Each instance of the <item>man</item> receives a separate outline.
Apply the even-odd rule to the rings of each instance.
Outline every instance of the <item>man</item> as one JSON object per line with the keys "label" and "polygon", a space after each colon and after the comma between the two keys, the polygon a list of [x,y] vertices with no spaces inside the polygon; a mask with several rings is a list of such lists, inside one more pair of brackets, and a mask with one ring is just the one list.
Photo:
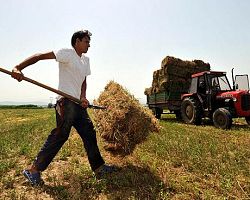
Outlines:
{"label": "man", "polygon": [[91,168],[95,173],[98,176],[115,171],[114,166],[106,165],[100,153],[97,145],[96,134],[92,122],[89,117],[86,108],[88,107],[89,103],[86,97],[86,92],[87,82],[86,77],[91,73],[90,71],[89,58],[84,55],[90,46],[90,42],[91,32],[87,31],[78,31],[74,33],[71,39],[71,44],[74,49],[62,49],[45,53],[36,54],[28,58],[12,69],[12,77],[21,82],[24,76],[21,71],[26,67],[35,63],[41,60],[54,59],[59,63],[59,90],[81,100],[81,105],[75,103],[66,98],[59,97],[56,107],[56,128],[52,130],[46,141],[41,149],[32,165],[29,169],[23,171],[24,175],[32,185],[37,185],[44,182],[41,178],[41,172],[44,171],[56,155],[60,149],[67,140],[72,126],[76,129],[84,144],[88,157]]}

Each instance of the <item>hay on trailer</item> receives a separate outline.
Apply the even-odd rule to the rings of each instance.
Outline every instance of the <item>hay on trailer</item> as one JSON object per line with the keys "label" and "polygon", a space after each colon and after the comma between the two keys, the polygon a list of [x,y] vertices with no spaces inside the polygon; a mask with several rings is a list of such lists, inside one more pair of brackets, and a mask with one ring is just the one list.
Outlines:
{"label": "hay on trailer", "polygon": [[[179,92],[187,92],[188,89],[191,82],[191,75],[202,71],[209,71],[210,69],[210,64],[206,63],[201,60],[185,61],[178,58],[173,57],[169,56],[167,56],[162,60],[161,64],[161,68],[155,71],[154,70],[153,77],[152,85],[150,88],[146,88],[144,92],[145,95],[152,95],[150,94],[166,91],[171,91],[182,90]],[[177,88],[174,86],[178,86]],[[181,84],[181,89],[180,87]]]}
{"label": "hay on trailer", "polygon": [[133,152],[135,146],[145,140],[150,132],[158,132],[160,128],[158,120],[153,115],[151,110],[141,105],[138,100],[119,84],[111,80],[106,86],[104,91],[100,94],[99,98],[94,101],[93,103],[108,107],[106,110],[94,110],[94,121],[96,129],[103,139],[105,143],[105,149],[109,151],[114,154],[123,155],[127,155]]}

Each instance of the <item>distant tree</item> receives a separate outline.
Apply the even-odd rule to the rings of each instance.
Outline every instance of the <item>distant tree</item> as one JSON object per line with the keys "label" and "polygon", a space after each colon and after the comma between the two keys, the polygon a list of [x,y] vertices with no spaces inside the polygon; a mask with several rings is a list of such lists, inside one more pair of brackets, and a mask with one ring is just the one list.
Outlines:
{"label": "distant tree", "polygon": [[54,105],[51,103],[49,103],[48,106],[48,108],[54,108]]}

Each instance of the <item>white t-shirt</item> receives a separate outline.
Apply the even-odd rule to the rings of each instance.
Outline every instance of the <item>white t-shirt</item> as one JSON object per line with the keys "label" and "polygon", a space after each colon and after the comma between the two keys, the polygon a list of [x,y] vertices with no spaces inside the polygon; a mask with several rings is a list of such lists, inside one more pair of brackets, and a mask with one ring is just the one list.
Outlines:
{"label": "white t-shirt", "polygon": [[58,88],[59,90],[76,98],[80,99],[81,91],[82,84],[86,77],[91,74],[89,60],[90,59],[83,54],[80,58],[74,49],[61,49],[53,52],[55,53],[56,59],[59,63],[59,84]]}

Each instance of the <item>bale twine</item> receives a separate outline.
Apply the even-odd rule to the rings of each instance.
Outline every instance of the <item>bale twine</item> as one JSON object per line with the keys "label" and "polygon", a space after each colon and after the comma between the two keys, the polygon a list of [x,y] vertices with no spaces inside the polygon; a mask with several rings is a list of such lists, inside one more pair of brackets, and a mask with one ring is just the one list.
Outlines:
{"label": "bale twine", "polygon": [[160,128],[158,120],[153,115],[151,110],[141,105],[138,100],[119,84],[111,80],[106,86],[104,91],[100,94],[99,98],[94,101],[93,103],[108,107],[106,110],[94,110],[94,121],[97,131],[101,136],[104,140],[105,144],[104,148],[114,154],[123,155],[127,155],[133,152],[135,146],[145,140],[150,132],[158,132]]}

